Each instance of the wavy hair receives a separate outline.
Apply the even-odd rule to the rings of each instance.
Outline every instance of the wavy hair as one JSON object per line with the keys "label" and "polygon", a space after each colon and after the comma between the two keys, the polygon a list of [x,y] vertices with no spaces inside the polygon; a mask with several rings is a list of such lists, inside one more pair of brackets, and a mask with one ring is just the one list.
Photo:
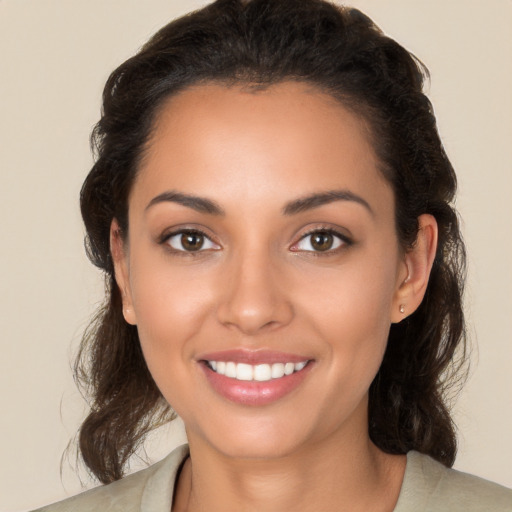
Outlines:
{"label": "wavy hair", "polygon": [[356,9],[340,7],[322,0],[220,0],[170,23],[154,35],[137,54],[119,66],[110,76],[104,89],[102,115],[90,138],[97,158],[81,189],[81,210],[86,229],[86,245],[89,259],[106,274],[106,301],[85,332],[75,367],[76,378],[90,399],[90,412],[79,430],[79,449],[86,466],[104,484],[122,477],[127,462],[150,430],[173,418],[173,412],[154,383],[143,357],[136,328],[123,321],[121,296],[115,281],[109,242],[110,224],[116,218],[123,236],[128,236],[128,197],[160,107],[166,99],[191,85],[212,82],[266,87],[288,80],[306,82],[329,94],[367,121],[383,175],[393,186],[396,205],[396,230],[404,251],[415,244],[420,214],[433,214],[439,227],[438,246],[425,298],[417,311],[399,324],[392,324],[383,363],[369,391],[369,434],[374,443],[387,453],[403,454],[412,449],[427,454],[448,466],[453,465],[456,449],[456,437],[447,402],[449,388],[465,350],[464,320],[461,301],[465,272],[465,252],[453,203],[457,180],[439,138],[432,106],[422,90],[428,71],[413,55],[381,32],[369,18]]}

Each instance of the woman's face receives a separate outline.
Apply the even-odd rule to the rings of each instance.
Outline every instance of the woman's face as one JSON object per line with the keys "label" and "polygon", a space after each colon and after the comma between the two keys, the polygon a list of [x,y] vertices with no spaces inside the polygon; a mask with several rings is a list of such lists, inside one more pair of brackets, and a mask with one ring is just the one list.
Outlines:
{"label": "woman's face", "polygon": [[367,392],[384,355],[390,323],[399,320],[399,292],[408,271],[395,232],[393,191],[381,174],[363,122],[328,96],[306,85],[289,82],[260,91],[211,84],[191,88],[170,99],[162,109],[129,199],[129,234],[122,256],[116,256],[116,275],[124,296],[126,320],[137,325],[146,362],[159,389],[185,422],[190,443],[204,443],[226,455],[238,457],[279,457],[330,439],[349,439],[367,432]]}

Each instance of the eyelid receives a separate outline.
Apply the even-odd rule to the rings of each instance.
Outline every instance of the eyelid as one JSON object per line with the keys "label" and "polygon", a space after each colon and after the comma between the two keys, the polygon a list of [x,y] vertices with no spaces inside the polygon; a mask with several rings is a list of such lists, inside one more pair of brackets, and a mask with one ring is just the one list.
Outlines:
{"label": "eyelid", "polygon": [[[349,236],[330,226],[318,226],[311,229],[302,234],[299,238],[289,249],[293,252],[308,252],[315,253],[315,255],[326,255],[335,253],[339,250],[354,244],[353,240]],[[308,237],[317,233],[327,233],[338,239],[341,243],[335,247],[324,251],[320,251],[312,249],[301,249],[297,247],[300,243]]]}
{"label": "eyelid", "polygon": [[[158,238],[158,243],[164,245],[168,245],[171,250],[176,253],[191,254],[196,254],[211,250],[220,250],[221,246],[211,238],[213,237],[209,235],[202,229],[197,227],[181,227],[170,230],[172,231],[167,231]],[[169,240],[175,237],[184,235],[182,234],[196,234],[200,235],[212,245],[205,248],[202,247],[196,251],[192,251],[184,249],[180,249],[172,246],[169,242]]]}

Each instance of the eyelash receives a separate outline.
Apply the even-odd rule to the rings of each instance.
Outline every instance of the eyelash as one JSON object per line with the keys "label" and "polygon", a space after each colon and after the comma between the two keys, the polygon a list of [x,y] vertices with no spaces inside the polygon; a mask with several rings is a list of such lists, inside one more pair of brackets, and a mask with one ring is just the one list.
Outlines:
{"label": "eyelash", "polygon": [[[345,235],[330,227],[316,227],[301,236],[299,240],[292,245],[290,249],[293,252],[301,252],[310,253],[316,256],[326,256],[338,253],[341,249],[353,246],[353,241]],[[211,249],[216,250],[220,249],[219,245],[215,242],[202,230],[196,228],[192,229],[180,229],[163,235],[158,242],[163,245],[167,245],[170,251],[181,256],[197,254],[202,253]],[[298,246],[300,243],[315,234],[326,234],[332,236],[337,239],[340,243],[336,248],[329,248],[324,251],[299,249],[294,247]],[[169,241],[176,236],[188,235],[186,234],[203,236],[203,245],[206,240],[217,248],[209,247],[205,249],[201,246],[198,250],[194,250],[178,249],[170,245]]]}
{"label": "eyelash", "polygon": [[211,237],[201,230],[196,228],[190,228],[188,229],[180,229],[163,235],[158,242],[163,245],[167,245],[169,250],[174,254],[182,256],[192,255],[202,253],[212,249],[214,250],[218,250],[217,248],[209,247],[205,249],[201,246],[198,250],[193,250],[179,249],[172,247],[169,241],[173,238],[179,236],[188,235],[192,235],[201,236],[203,239],[203,246],[205,242],[218,246],[218,244],[211,239]]}
{"label": "eyelash", "polygon": [[[346,235],[339,232],[331,227],[315,227],[301,236],[298,242],[294,243],[292,247],[292,252],[305,252],[310,253],[315,256],[327,256],[335,254],[351,246],[354,242]],[[316,234],[321,234],[319,233],[330,235],[337,239],[341,243],[337,247],[328,249],[324,251],[293,249],[293,247],[298,245],[299,243]]]}

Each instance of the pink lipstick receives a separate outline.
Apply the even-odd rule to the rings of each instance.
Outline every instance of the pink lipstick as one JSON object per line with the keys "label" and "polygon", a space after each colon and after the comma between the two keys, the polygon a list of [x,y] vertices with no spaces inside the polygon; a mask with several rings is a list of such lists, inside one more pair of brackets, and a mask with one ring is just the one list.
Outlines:
{"label": "pink lipstick", "polygon": [[298,387],[307,376],[314,362],[310,357],[273,351],[261,351],[231,350],[226,351],[203,354],[197,359],[201,364],[201,368],[208,382],[217,393],[231,401],[246,405],[258,406],[269,404],[280,399]]}

